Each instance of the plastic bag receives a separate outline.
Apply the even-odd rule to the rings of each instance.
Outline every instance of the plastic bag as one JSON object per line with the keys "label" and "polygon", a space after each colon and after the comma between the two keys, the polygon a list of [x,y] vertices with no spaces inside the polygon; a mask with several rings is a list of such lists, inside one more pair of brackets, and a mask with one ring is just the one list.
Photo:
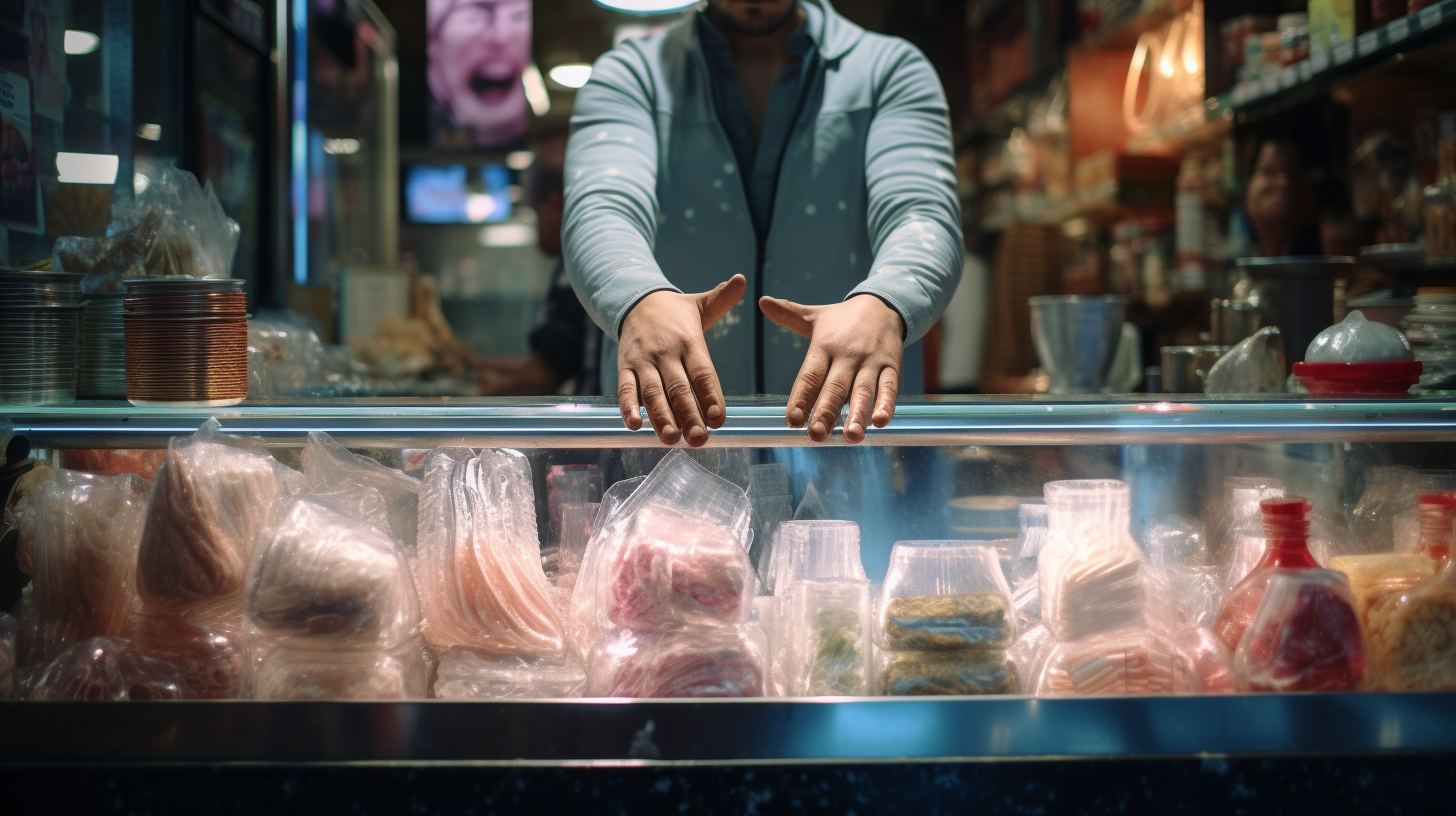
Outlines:
{"label": "plastic bag", "polygon": [[880,645],[890,651],[952,651],[968,649],[1006,649],[1016,640],[1017,622],[996,550],[970,542],[934,541],[895,543],[880,600]]}
{"label": "plastic bag", "polygon": [[1144,559],[1129,531],[1130,492],[1126,483],[1110,480],[1051,481],[1044,487],[1048,510],[1048,536],[1039,556],[1040,590],[1043,622],[1059,641],[1077,641],[1143,624],[1145,608]]}
{"label": "plastic bag", "polygon": [[1208,626],[1199,625],[1181,627],[1175,635],[1174,646],[1177,655],[1192,674],[1192,687],[1186,690],[1196,693],[1227,693],[1235,690],[1232,664],[1234,655]]}
{"label": "plastic bag", "polygon": [[1019,678],[1016,666],[1003,651],[968,651],[956,652],[908,652],[883,654],[880,672],[880,691],[887,696],[990,695],[1018,693]]}
{"label": "plastic bag", "polygon": [[822,520],[818,521],[787,521],[778,525],[771,548],[766,590],[774,594],[781,594],[797,580],[867,580],[860,557],[860,531],[858,525],[851,521]]}
{"label": "plastic bag", "polygon": [[1402,466],[1371,467],[1365,474],[1363,494],[1351,513],[1355,536],[1373,553],[1396,551],[1393,526],[1394,519],[1404,507],[1402,491],[1404,484],[1416,476],[1415,469]]}
{"label": "plastic bag", "polygon": [[1449,559],[1434,577],[1409,590],[1389,593],[1372,605],[1366,614],[1372,681],[1374,687],[1391,690],[1456,690],[1456,568]]}
{"label": "plastic bag", "polygon": [[762,697],[767,689],[762,631],[750,624],[740,626],[671,626],[649,633],[622,631],[607,634],[593,646],[588,660],[585,697],[663,698]]}
{"label": "plastic bag", "polygon": [[788,627],[788,598],[766,595],[753,598],[751,620],[764,634],[764,651],[768,680],[766,696],[786,696],[789,692],[788,673],[790,669]]}
{"label": "plastic bag", "polygon": [[216,420],[209,420],[193,437],[172,439],[153,486],[139,551],[137,584],[144,603],[177,606],[206,602],[221,604],[234,598],[239,602],[258,535],[271,523],[284,498],[301,486],[301,475],[281,465],[265,451],[221,434]]}
{"label": "plastic bag", "polygon": [[1308,548],[1311,505],[1306,499],[1268,499],[1261,503],[1266,550],[1260,562],[1227,596],[1220,607],[1215,623],[1215,630],[1223,643],[1232,650],[1236,649],[1259,609],[1274,576],[1283,573],[1320,568]]}
{"label": "plastic bag", "polygon": [[1366,673],[1366,645],[1347,579],[1339,572],[1319,568],[1275,573],[1257,613],[1234,654],[1235,683],[1239,691],[1349,691],[1361,688]]}
{"label": "plastic bag", "polygon": [[124,449],[68,449],[61,451],[61,463],[64,468],[114,476],[133,474],[149,482],[155,479],[156,473],[166,455],[166,451],[159,449],[128,450]]}
{"label": "plastic bag", "polygon": [[379,528],[336,512],[310,499],[294,499],[286,506],[277,524],[263,537],[248,584],[248,613],[252,625],[282,647],[328,650],[390,649],[401,645],[418,633],[420,612],[407,561],[398,543]]}
{"label": "plastic bag", "polygon": [[603,478],[600,468],[594,465],[555,465],[548,468],[546,476],[546,492],[549,524],[554,543],[560,544],[563,527],[562,508],[568,504],[577,506],[592,503],[599,503],[603,494]]}
{"label": "plastic bag", "polygon": [[420,502],[419,545],[415,561],[416,583],[425,619],[425,640],[438,651],[459,647],[495,654],[544,655],[562,651],[566,632],[542,567],[530,469],[525,457],[516,451],[488,449],[475,456],[465,449],[440,449],[428,456]]}
{"label": "plastic bag", "polygon": [[417,538],[420,481],[368,458],[348,451],[326,434],[311,431],[300,456],[306,492],[337,509],[349,508],[355,512],[354,517],[375,525],[404,545],[408,552],[414,552]]}
{"label": "plastic bag", "polygon": [[414,643],[392,651],[378,652],[330,652],[307,650],[278,649],[258,655],[254,672],[253,698],[261,700],[404,700],[424,697],[427,689],[428,670],[423,651]]}
{"label": "plastic bag", "polygon": [[1265,327],[1240,342],[1218,359],[1205,376],[1205,394],[1251,394],[1284,393],[1286,364],[1281,333],[1277,327]]}
{"label": "plastic bag", "polygon": [[17,621],[13,616],[0,611],[0,700],[14,699],[16,690],[15,673],[17,651],[16,647]]}
{"label": "plastic bag", "polygon": [[42,658],[48,661],[73,644],[95,637],[126,637],[134,604],[137,554],[146,512],[149,484],[135,476],[104,476],[62,469],[53,480],[42,485],[37,498],[32,608],[40,626]]}
{"label": "plastic bag", "polygon": [[539,658],[524,658],[519,656],[483,655],[463,649],[451,649],[442,656],[436,671],[433,697],[445,699],[551,699],[574,698],[582,696],[586,680],[584,665],[571,653]]}
{"label": "plastic bag", "polygon": [[185,617],[174,610],[145,606],[133,617],[131,629],[134,647],[150,658],[174,665],[181,675],[186,697],[190,699],[239,699],[247,696],[250,686],[250,652],[243,634],[241,620],[223,616]]}
{"label": "plastic bag", "polygon": [[58,470],[47,465],[38,465],[20,477],[12,490],[6,510],[6,517],[16,530],[17,551],[16,556],[17,568],[26,575],[33,575],[38,496],[42,486],[56,477]]}
{"label": "plastic bag", "polygon": [[1084,640],[1058,643],[1051,649],[1041,667],[1034,689],[1036,696],[1091,695],[1151,695],[1189,692],[1195,689],[1191,668],[1167,639],[1146,629],[1133,629],[1121,632],[1095,635]]}
{"label": "plastic bag", "polygon": [[797,696],[864,696],[870,693],[871,681],[870,603],[868,582],[863,580],[801,580],[795,580],[789,593],[791,610],[788,622],[792,663],[787,679],[789,695]]}
{"label": "plastic bag", "polygon": [[31,692],[31,700],[180,700],[186,695],[182,677],[175,667],[149,657],[136,650],[127,640],[97,637],[75,644],[58,655],[44,670]]}

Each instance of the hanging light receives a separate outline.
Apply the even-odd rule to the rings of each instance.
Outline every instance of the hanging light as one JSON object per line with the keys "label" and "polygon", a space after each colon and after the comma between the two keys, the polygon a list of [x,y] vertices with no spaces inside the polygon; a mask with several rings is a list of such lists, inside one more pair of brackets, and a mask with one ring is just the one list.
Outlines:
{"label": "hanging light", "polygon": [[695,0],[638,0],[593,0],[597,5],[616,11],[634,14],[662,14],[680,11],[695,5]]}
{"label": "hanging light", "polygon": [[549,70],[548,75],[552,81],[564,87],[572,89],[578,89],[586,85],[590,77],[592,69],[590,65],[583,63],[571,63],[554,66]]}

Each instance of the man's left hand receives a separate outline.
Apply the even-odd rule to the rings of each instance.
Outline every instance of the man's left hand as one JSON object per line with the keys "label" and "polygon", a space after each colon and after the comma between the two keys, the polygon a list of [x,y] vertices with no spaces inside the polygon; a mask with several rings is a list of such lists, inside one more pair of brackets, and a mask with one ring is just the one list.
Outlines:
{"label": "man's left hand", "polygon": [[828,439],[846,402],[850,405],[843,432],[845,440],[853,444],[862,441],[871,420],[875,427],[885,427],[893,417],[898,391],[898,378],[903,355],[904,322],[898,312],[874,295],[858,295],[840,303],[812,307],[769,297],[760,298],[760,308],[771,321],[809,339],[810,346],[787,403],[786,418],[790,427],[808,427],[809,438],[819,443]]}

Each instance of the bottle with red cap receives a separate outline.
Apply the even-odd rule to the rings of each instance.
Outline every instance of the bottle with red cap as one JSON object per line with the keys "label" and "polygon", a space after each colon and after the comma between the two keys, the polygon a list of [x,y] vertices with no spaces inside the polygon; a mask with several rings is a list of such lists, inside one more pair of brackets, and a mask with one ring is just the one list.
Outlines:
{"label": "bottle with red cap", "polygon": [[1256,613],[1273,577],[1281,572],[1320,568],[1309,548],[1309,531],[1312,506],[1308,500],[1300,498],[1267,499],[1260,503],[1265,540],[1265,550],[1261,560],[1240,583],[1234,587],[1221,605],[1215,621],[1215,632],[1231,651],[1237,648]]}
{"label": "bottle with red cap", "polygon": [[1238,691],[1355,691],[1364,685],[1366,669],[1366,644],[1348,582],[1344,574],[1326,569],[1276,570],[1254,617],[1234,655],[1234,682]]}
{"label": "bottle with red cap", "polygon": [[1441,491],[1420,494],[1417,499],[1417,508],[1420,526],[1420,548],[1423,553],[1438,561],[1444,562],[1449,559],[1453,540],[1453,528],[1456,528],[1456,492]]}

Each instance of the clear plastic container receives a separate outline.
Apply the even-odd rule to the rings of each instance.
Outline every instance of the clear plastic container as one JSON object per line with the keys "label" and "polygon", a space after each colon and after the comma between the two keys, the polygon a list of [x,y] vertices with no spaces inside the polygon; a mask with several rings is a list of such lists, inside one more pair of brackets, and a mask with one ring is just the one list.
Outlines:
{"label": "clear plastic container", "polygon": [[1359,619],[1370,641],[1369,672],[1373,679],[1387,676],[1389,670],[1382,661],[1389,659],[1389,652],[1381,650],[1379,638],[1390,627],[1392,611],[1400,605],[1405,597],[1432,579],[1437,572],[1438,563],[1422,553],[1382,553],[1370,555],[1345,556],[1334,559],[1333,568],[1347,576]]}
{"label": "clear plastic container", "polygon": [[1039,557],[1040,588],[1043,622],[1058,641],[1076,641],[1142,624],[1145,614],[1144,557],[1129,531],[1130,493],[1127,484],[1113,480],[1077,480],[1046,483],[1044,490],[1048,506],[1048,537]]}
{"label": "clear plastic container", "polygon": [[793,696],[864,696],[870,693],[872,660],[870,598],[868,581],[860,580],[796,580],[790,593],[789,631],[791,664],[788,674],[788,693]]}
{"label": "clear plastic container", "polygon": [[1227,648],[1236,649],[1257,612],[1274,576],[1278,573],[1320,568],[1308,548],[1310,517],[1313,507],[1309,501],[1298,498],[1264,500],[1261,505],[1265,550],[1260,560],[1244,579],[1227,595],[1219,609],[1215,624],[1215,631]]}
{"label": "clear plastic container", "polygon": [[769,578],[765,588],[772,594],[781,594],[796,580],[867,580],[860,557],[860,529],[854,522],[837,520],[789,521],[779,525],[770,555]]}
{"label": "clear plastic container", "polygon": [[1017,622],[1006,581],[995,549],[982,543],[954,541],[907,541],[895,543],[880,598],[879,643],[885,650],[939,652],[973,649],[1004,650],[1017,639]]}
{"label": "clear plastic container", "polygon": [[278,649],[260,653],[255,659],[253,697],[260,700],[399,700],[422,698],[428,689],[428,670],[423,649],[416,643],[395,650],[378,652],[331,652],[304,650]]}
{"label": "clear plastic container", "polygon": [[1168,640],[1145,629],[1133,629],[1115,633],[1095,635],[1084,640],[1054,644],[1044,660],[1031,691],[1038,696],[1099,695],[1153,695],[1191,692],[1195,689],[1191,666]]}
{"label": "clear plastic container", "polygon": [[606,634],[594,644],[588,659],[585,697],[663,698],[742,697],[763,697],[768,687],[762,630],[750,624],[739,626],[673,626],[649,633],[637,633],[625,630]]}
{"label": "clear plastic container", "polygon": [[1447,560],[1435,577],[1408,591],[1387,595],[1383,601],[1372,606],[1368,614],[1368,630],[1373,685],[1377,688],[1391,690],[1456,690],[1456,560]]}
{"label": "clear plastic container", "polygon": [[1275,572],[1253,621],[1235,650],[1234,667],[1236,687],[1240,691],[1352,691],[1362,687],[1366,671],[1366,645],[1348,581],[1342,573],[1321,568]]}
{"label": "clear plastic container", "polygon": [[886,696],[996,695],[1018,693],[1020,684],[1017,666],[1003,650],[965,650],[957,652],[888,652],[880,654],[879,691]]}
{"label": "clear plastic container", "polygon": [[482,655],[465,649],[452,649],[442,655],[435,672],[433,697],[443,699],[556,699],[581,697],[585,682],[584,664],[572,654],[530,658],[515,656]]}

